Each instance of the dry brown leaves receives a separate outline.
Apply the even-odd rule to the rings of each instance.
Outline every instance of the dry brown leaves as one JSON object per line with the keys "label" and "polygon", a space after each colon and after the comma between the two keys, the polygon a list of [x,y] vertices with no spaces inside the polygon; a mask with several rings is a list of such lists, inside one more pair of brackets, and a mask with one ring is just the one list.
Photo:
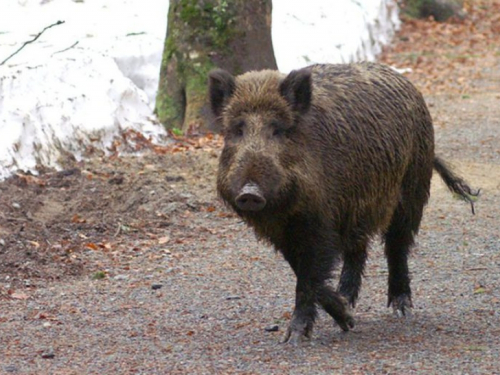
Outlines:
{"label": "dry brown leaves", "polygon": [[169,130],[169,142],[165,145],[155,144],[152,140],[146,137],[141,133],[134,130],[127,130],[122,135],[122,139],[115,139],[112,145],[109,149],[113,156],[117,156],[121,151],[130,151],[134,152],[150,150],[159,155],[196,150],[212,151],[215,149],[220,149],[222,145],[222,138],[218,135],[210,134],[203,134],[195,132],[190,132],[186,135],[178,135]]}
{"label": "dry brown leaves", "polygon": [[399,32],[392,45],[385,49],[379,60],[384,63],[400,68],[411,68],[411,72],[405,74],[411,81],[415,83],[424,94],[452,93],[465,95],[476,92],[480,88],[485,92],[485,88],[498,91],[498,82],[481,82],[484,72],[498,63],[500,56],[500,0],[468,0],[464,6],[468,16],[463,20],[455,19],[445,23],[439,23],[431,19],[421,20],[405,19]]}

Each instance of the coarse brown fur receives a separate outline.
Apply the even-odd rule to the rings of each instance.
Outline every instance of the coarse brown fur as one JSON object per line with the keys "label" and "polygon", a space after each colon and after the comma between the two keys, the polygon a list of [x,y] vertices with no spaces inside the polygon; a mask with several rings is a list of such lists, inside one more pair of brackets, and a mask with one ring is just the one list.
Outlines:
{"label": "coarse brown fur", "polygon": [[[225,71],[215,71],[210,74],[210,94],[212,110],[222,125],[225,141],[220,160],[217,184],[219,194],[255,231],[258,236],[272,243],[291,265],[297,277],[297,291],[295,311],[285,340],[298,341],[304,336],[310,337],[316,313],[316,304],[321,305],[345,331],[355,325],[346,304],[354,305],[358,296],[369,241],[376,233],[383,236],[389,268],[389,304],[404,315],[411,308],[411,293],[407,257],[420,224],[423,208],[428,200],[433,167],[440,172],[448,186],[466,199],[473,192],[434,155],[434,138],[432,121],[422,96],[408,80],[388,67],[372,63],[342,65],[316,65],[292,72],[287,76],[275,71],[250,72],[235,78]],[[339,257],[343,259],[343,265],[338,292],[326,284]],[[250,186],[258,193],[242,194]]]}

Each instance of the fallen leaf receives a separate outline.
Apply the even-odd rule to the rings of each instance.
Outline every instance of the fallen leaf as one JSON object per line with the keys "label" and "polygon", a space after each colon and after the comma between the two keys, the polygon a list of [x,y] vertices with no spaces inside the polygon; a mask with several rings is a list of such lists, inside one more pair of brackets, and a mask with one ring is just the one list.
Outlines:
{"label": "fallen leaf", "polygon": [[26,294],[21,292],[14,292],[11,294],[11,298],[15,299],[24,300],[28,299],[30,297]]}
{"label": "fallen leaf", "polygon": [[88,249],[89,248],[93,250],[98,250],[99,248],[99,246],[94,243],[88,243],[85,245]]}
{"label": "fallen leaf", "polygon": [[169,236],[165,236],[158,239],[158,244],[162,245],[163,244],[167,244],[165,243],[169,242],[170,238]]}
{"label": "fallen leaf", "polygon": [[87,221],[81,217],[77,214],[76,214],[72,217],[71,222],[76,223],[84,223]]}
{"label": "fallen leaf", "polygon": [[108,243],[99,243],[98,246],[103,249],[110,250],[112,248],[111,243],[107,242]]}
{"label": "fallen leaf", "polygon": [[480,286],[481,287],[477,287],[474,291],[473,294],[483,294],[487,292],[487,291],[484,287]]}

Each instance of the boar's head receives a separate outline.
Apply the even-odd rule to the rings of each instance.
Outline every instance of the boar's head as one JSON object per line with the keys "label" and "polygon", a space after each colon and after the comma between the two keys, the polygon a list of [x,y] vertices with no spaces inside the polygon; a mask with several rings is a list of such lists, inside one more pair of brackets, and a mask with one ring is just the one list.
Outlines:
{"label": "boar's head", "polygon": [[312,91],[310,71],[292,71],[287,77],[276,71],[251,72],[235,77],[223,70],[215,70],[209,74],[209,95],[212,112],[223,130],[224,146],[220,159],[217,180],[217,188],[220,195],[239,215],[246,217],[288,211],[295,205],[300,189],[307,139],[304,129],[300,126],[301,120],[307,113],[311,104]]}

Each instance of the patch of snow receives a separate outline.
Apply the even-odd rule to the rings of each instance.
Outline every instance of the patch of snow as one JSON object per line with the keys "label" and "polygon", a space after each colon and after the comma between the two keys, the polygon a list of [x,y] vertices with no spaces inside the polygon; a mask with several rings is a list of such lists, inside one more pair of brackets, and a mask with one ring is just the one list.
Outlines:
{"label": "patch of snow", "polygon": [[163,49],[163,45],[165,36],[161,38],[153,37],[148,34],[142,34],[125,37],[117,38],[109,43],[108,47],[100,49],[104,54],[113,58],[123,75],[131,80],[135,85],[146,93],[151,109],[154,110],[157,90],[158,90],[159,78]]}
{"label": "patch of snow", "polygon": [[280,72],[286,72],[316,63],[344,63],[365,60],[374,60],[377,54],[381,52],[382,46],[389,42],[400,24],[396,0],[318,0],[298,1],[274,0],[273,5],[272,35],[275,54]]}
{"label": "patch of snow", "polygon": [[34,171],[37,165],[58,167],[61,155],[69,153],[79,160],[89,146],[107,152],[113,141],[129,128],[155,140],[166,134],[164,128],[155,121],[152,110],[156,93],[169,4],[162,0],[149,0],[146,6],[137,0],[108,1],[88,0],[80,2],[65,0],[40,1],[25,0],[5,2],[0,13],[0,61],[2,61],[26,41],[30,40],[44,28],[61,20],[65,23],[46,30],[36,42],[28,45],[0,68],[0,180],[18,169]]}
{"label": "patch of snow", "polygon": [[24,42],[31,39],[45,27],[61,20],[64,24],[48,29],[37,42],[29,45],[9,61],[8,65],[32,64],[41,59],[45,60],[77,43],[76,48],[100,52],[114,59],[125,76],[129,78],[140,88],[146,92],[153,109],[157,88],[164,40],[166,33],[168,8],[169,4],[168,0],[150,0],[146,2],[138,0],[113,0],[104,2],[100,0],[83,0],[79,1],[63,0],[4,0],[0,14],[0,62]]}
{"label": "patch of snow", "polygon": [[[46,27],[60,20],[65,23],[46,30],[37,41],[28,45],[0,68],[0,180],[18,169],[35,171],[37,163],[55,168],[62,153],[70,153],[80,159],[89,145],[106,151],[114,139],[127,129],[133,129],[154,138],[165,134],[164,128],[156,123],[152,111],[154,107],[167,24],[168,0],[37,0],[3,0],[0,13],[0,62]],[[318,62],[344,62],[367,59],[372,61],[383,45],[388,43],[399,24],[396,0],[315,0],[303,1],[273,0],[273,42],[279,69],[285,72]]]}
{"label": "patch of snow", "polygon": [[74,49],[60,57],[39,61],[37,65],[21,66],[4,70],[0,79],[0,159],[0,178],[6,177],[14,170],[34,170],[37,165],[57,166],[60,158],[69,152],[77,159],[81,159],[85,151],[88,147],[106,151],[111,147],[114,140],[126,130],[132,129],[154,139],[163,132],[163,128],[150,119],[151,113],[145,93],[123,75],[114,61],[95,52]]}

